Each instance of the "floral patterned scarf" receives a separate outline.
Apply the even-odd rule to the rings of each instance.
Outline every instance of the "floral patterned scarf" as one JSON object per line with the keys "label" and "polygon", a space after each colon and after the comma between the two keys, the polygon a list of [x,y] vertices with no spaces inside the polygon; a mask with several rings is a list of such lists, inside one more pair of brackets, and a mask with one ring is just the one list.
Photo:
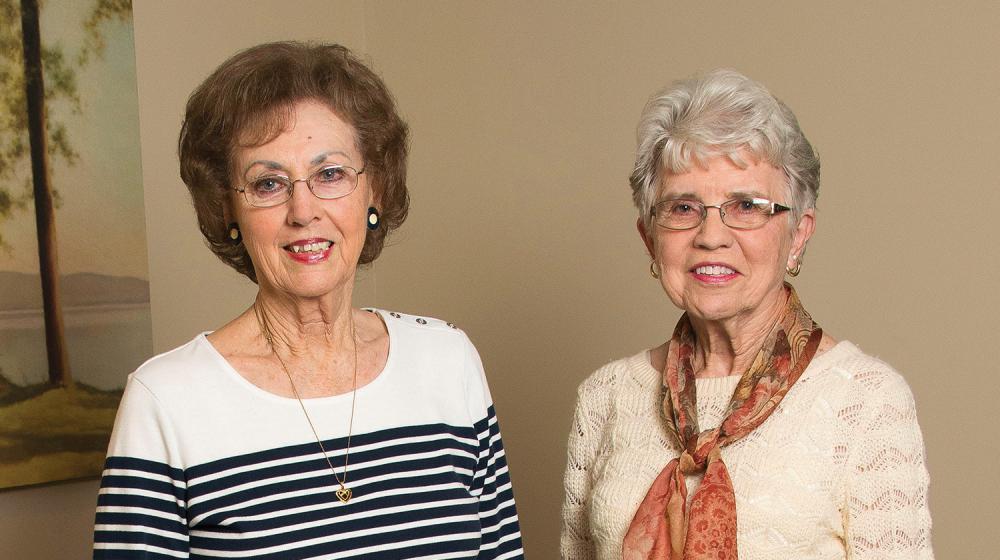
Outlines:
{"label": "floral patterned scarf", "polygon": [[[720,428],[700,432],[697,421],[695,374],[692,364],[694,349],[694,332],[687,314],[681,317],[670,341],[663,379],[665,390],[663,409],[668,428],[684,450],[679,458],[671,460],[656,478],[630,524],[623,543],[623,560],[737,560],[737,530],[735,497],[732,482],[721,456],[722,447],[745,436],[764,422],[800,376],[816,353],[823,333],[802,306],[793,288],[785,283],[787,298],[784,314],[772,329],[750,367],[740,378]],[[705,473],[688,506],[685,476],[699,472]]]}

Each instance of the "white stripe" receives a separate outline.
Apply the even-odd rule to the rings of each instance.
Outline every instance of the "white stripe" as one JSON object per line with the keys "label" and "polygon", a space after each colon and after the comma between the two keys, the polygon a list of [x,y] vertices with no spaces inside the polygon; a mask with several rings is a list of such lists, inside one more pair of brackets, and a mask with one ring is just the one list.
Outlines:
{"label": "white stripe", "polygon": [[[491,550],[499,548],[500,544],[513,540],[517,539],[521,537],[520,531],[506,535],[497,540],[495,543],[486,544],[481,546],[480,550]],[[520,547],[518,550],[519,551],[523,550]]]}
{"label": "white stripe", "polygon": [[122,513],[140,515],[159,518],[177,522],[182,524],[186,524],[186,520],[179,515],[143,507],[131,506],[99,506],[96,513]]}
{"label": "white stripe", "polygon": [[129,496],[140,496],[155,499],[167,503],[179,505],[181,507],[185,507],[185,502],[172,495],[143,489],[127,487],[105,487],[98,490],[100,495]]}
{"label": "white stripe", "polygon": [[116,531],[128,533],[140,533],[146,535],[156,535],[180,542],[187,542],[188,540],[185,535],[175,532],[143,526],[112,524],[99,524],[95,526],[95,531]]}
{"label": "white stripe", "polygon": [[515,500],[511,499],[497,505],[496,507],[490,510],[480,512],[480,518],[483,519],[498,514],[500,510],[513,505]]}
{"label": "white stripe", "polygon": [[[284,525],[270,529],[239,533],[223,532],[217,532],[209,530],[192,530],[190,535],[200,537],[237,540],[245,538],[258,538],[328,525],[332,526],[361,519],[377,517],[402,512],[469,503],[469,499],[453,499],[410,505],[393,507],[339,516],[334,519],[329,518],[310,522],[291,525]],[[339,504],[325,504],[320,507],[315,506],[285,510],[253,516],[228,517],[221,527],[244,521],[256,521],[294,515],[302,512],[336,508]],[[381,529],[386,530],[395,529],[394,525]],[[435,522],[443,518],[434,518]]]}
{"label": "white stripe", "polygon": [[171,550],[160,547],[147,545],[140,543],[94,543],[94,549],[113,550],[148,551],[180,558],[189,558],[189,553],[184,551],[179,551]]}

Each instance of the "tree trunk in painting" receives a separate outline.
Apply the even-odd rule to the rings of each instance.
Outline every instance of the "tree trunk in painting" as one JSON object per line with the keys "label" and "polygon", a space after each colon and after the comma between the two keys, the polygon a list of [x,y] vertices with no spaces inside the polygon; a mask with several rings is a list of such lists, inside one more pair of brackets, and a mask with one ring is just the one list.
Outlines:
{"label": "tree trunk in painting", "polygon": [[49,378],[51,385],[72,386],[72,379],[68,361],[60,301],[54,205],[49,173],[46,125],[45,92],[42,68],[38,0],[21,0],[21,7],[25,80],[34,200],[36,215],[39,261],[43,299]]}

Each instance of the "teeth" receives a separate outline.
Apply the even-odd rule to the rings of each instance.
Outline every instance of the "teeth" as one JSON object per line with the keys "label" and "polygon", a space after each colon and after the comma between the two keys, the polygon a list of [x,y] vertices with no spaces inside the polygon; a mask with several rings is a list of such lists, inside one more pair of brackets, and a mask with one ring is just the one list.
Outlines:
{"label": "teeth", "polygon": [[734,274],[734,270],[724,266],[717,266],[704,266],[698,267],[694,270],[697,274],[706,275],[713,275],[713,276]]}
{"label": "teeth", "polygon": [[314,243],[302,245],[290,245],[290,250],[295,253],[312,252],[324,251],[332,245],[332,242],[328,241],[323,241]]}

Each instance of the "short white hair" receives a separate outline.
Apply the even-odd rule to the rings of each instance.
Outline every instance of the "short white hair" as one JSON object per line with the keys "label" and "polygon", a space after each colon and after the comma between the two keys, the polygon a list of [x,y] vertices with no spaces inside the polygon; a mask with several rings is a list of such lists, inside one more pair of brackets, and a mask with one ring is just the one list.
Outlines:
{"label": "short white hair", "polygon": [[630,177],[634,203],[640,211],[645,227],[649,227],[661,172],[683,173],[712,156],[724,155],[742,169],[750,164],[741,154],[747,153],[757,160],[767,162],[782,170],[786,176],[796,219],[807,209],[815,207],[819,189],[820,169],[819,157],[801,130],[793,112],[761,84],[733,70],[719,69],[697,78],[678,82],[654,95],[644,107],[637,129],[637,153],[634,169]]}

